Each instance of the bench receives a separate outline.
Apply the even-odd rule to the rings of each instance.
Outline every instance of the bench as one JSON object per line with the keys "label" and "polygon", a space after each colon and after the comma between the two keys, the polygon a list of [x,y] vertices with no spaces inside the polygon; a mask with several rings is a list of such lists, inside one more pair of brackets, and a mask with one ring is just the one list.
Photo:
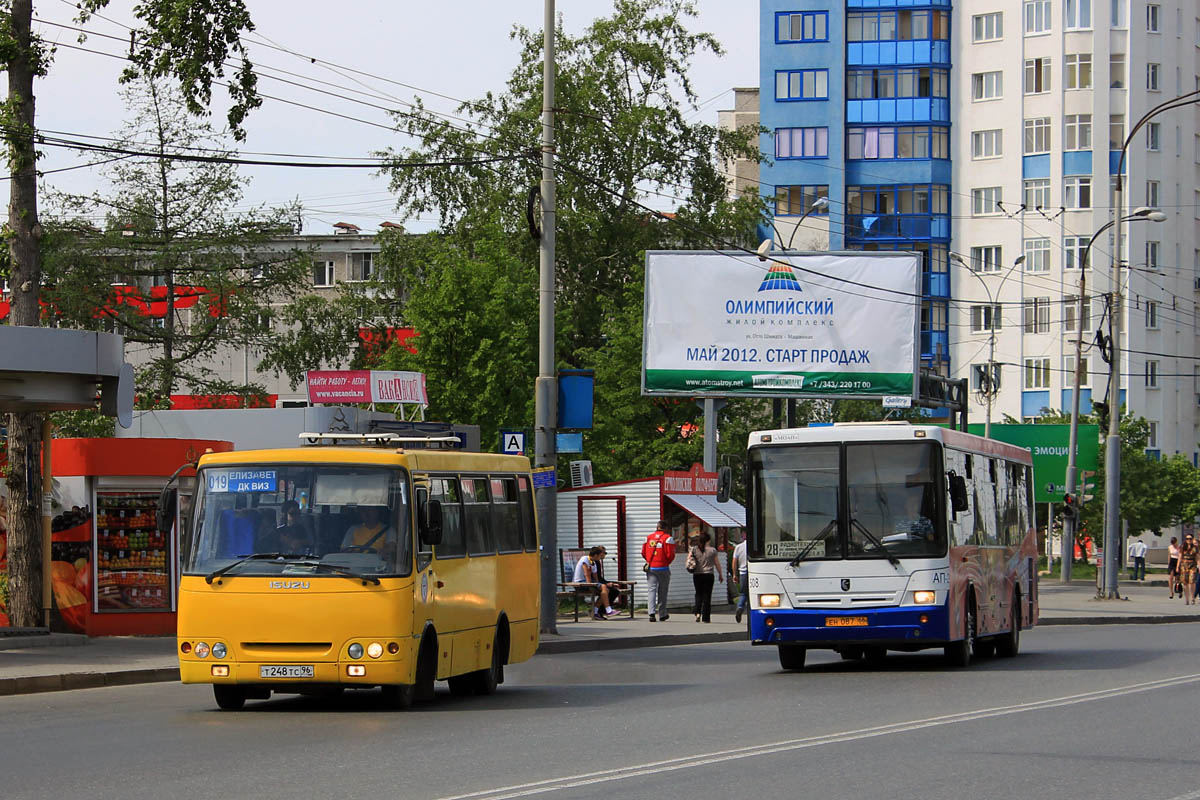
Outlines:
{"label": "bench", "polygon": [[[556,600],[574,599],[574,621],[579,622],[580,597],[588,598],[589,617],[598,592],[598,584],[573,581],[575,567],[579,559],[588,554],[588,549],[572,548],[559,549],[560,565],[560,574],[562,578],[558,583],[556,591]],[[617,586],[620,591],[629,611],[630,618],[634,619],[634,596],[635,582],[627,581],[608,580],[607,583]]]}

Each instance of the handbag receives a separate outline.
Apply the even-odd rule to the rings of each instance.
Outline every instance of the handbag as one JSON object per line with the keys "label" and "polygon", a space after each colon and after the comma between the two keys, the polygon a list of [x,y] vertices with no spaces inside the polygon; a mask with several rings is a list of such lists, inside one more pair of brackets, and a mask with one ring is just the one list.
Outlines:
{"label": "handbag", "polygon": [[687,572],[691,573],[695,573],[698,565],[694,548],[689,550],[689,553],[685,564]]}

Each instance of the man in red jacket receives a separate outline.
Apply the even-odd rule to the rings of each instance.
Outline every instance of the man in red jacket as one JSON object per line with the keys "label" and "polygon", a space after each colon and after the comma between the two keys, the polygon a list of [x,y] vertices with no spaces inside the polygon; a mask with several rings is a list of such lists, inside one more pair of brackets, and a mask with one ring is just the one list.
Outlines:
{"label": "man in red jacket", "polygon": [[650,622],[655,622],[659,619],[666,621],[669,617],[667,606],[668,589],[671,575],[670,565],[675,557],[676,549],[673,538],[666,530],[667,526],[665,521],[660,520],[657,529],[648,536],[642,547],[642,555],[647,565],[646,571],[649,597],[648,606]]}

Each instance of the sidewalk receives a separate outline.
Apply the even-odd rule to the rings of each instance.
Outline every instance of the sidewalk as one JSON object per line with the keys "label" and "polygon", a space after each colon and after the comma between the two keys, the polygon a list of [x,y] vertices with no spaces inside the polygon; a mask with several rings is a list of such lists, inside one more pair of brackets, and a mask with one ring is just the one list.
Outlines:
{"label": "sidewalk", "polygon": [[[72,634],[52,634],[39,636],[0,637],[0,696],[15,694],[178,680],[174,637],[108,637],[91,639]],[[697,623],[687,611],[672,613],[667,622],[650,623],[641,612],[633,621],[625,615],[602,621],[592,620],[574,622],[568,617],[558,619],[556,635],[543,635],[538,654],[548,654],[745,640],[745,623],[735,622],[731,606],[714,611],[711,624]],[[1051,580],[1040,584],[1040,625],[1117,624],[1150,624],[1200,621],[1200,604],[1186,607],[1180,599],[1168,599],[1165,587],[1120,583],[1121,600],[1097,601],[1093,584],[1078,581],[1066,586]]]}

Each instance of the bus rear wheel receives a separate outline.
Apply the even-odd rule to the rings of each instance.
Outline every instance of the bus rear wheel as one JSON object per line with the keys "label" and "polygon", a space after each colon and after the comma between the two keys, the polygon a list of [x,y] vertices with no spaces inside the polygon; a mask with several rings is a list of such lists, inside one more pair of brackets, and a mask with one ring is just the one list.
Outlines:
{"label": "bus rear wheel", "polygon": [[215,700],[219,708],[228,711],[234,711],[241,710],[244,706],[247,698],[246,693],[243,689],[237,686],[230,685],[214,684],[213,687]]}
{"label": "bus rear wheel", "polygon": [[786,670],[803,670],[805,663],[807,650],[803,646],[782,644],[778,646],[778,654],[781,667]]}
{"label": "bus rear wheel", "polygon": [[1019,592],[1014,594],[1012,606],[1010,631],[997,639],[996,646],[997,654],[1003,658],[1015,657],[1019,651],[1019,645],[1021,621],[1021,597]]}

